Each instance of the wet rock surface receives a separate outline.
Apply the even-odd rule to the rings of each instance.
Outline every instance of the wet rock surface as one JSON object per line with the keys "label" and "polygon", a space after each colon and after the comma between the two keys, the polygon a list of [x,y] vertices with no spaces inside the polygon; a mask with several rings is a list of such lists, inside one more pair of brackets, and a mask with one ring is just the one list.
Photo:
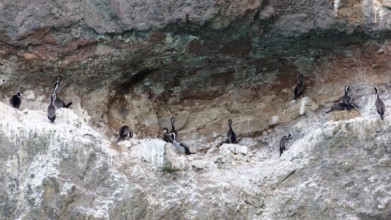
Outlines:
{"label": "wet rock surface", "polygon": [[[389,39],[390,5],[388,1],[235,1],[81,1],[46,1],[36,0],[29,2],[4,0],[0,4],[0,166],[0,214],[6,219],[288,219],[390,219],[389,152],[390,124],[388,114],[391,77],[389,73],[391,48]],[[175,117],[180,140],[187,144],[195,155],[183,156],[171,145],[161,141],[161,128],[170,126],[170,117]],[[59,109],[55,124],[48,123],[46,112],[53,86],[58,77],[61,81],[58,96],[66,102],[73,101],[72,109]],[[324,114],[343,94],[344,84],[350,84],[350,93],[357,108],[349,112],[343,111]],[[374,85],[378,87],[386,106],[385,120],[381,121],[375,109]],[[116,143],[118,129],[126,123],[135,133],[135,138]],[[225,144],[228,118],[233,120],[233,128],[240,140],[237,144]],[[303,96],[292,101],[299,74],[304,74],[305,90]],[[287,151],[279,158],[279,140],[288,133],[294,134]],[[17,90],[23,94],[20,111],[9,107],[9,99]]]}

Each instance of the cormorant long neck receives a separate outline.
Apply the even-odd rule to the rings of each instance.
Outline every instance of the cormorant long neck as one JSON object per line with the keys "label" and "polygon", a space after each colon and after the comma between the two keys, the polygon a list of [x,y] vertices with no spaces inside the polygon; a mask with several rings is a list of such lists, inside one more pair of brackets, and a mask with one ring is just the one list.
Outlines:
{"label": "cormorant long neck", "polygon": [[175,118],[171,118],[172,131],[173,130],[175,130],[175,124],[174,126],[175,121]]}
{"label": "cormorant long neck", "polygon": [[379,99],[378,90],[376,87],[375,90],[376,98]]}
{"label": "cormorant long neck", "polygon": [[53,103],[56,98],[56,97],[55,93],[52,93],[51,98],[51,103],[53,106]]}
{"label": "cormorant long neck", "polygon": [[228,121],[229,127],[229,129],[232,130],[232,120],[230,120]]}
{"label": "cormorant long neck", "polygon": [[59,86],[59,80],[60,82],[59,76],[56,82],[54,88],[55,93],[56,92]]}

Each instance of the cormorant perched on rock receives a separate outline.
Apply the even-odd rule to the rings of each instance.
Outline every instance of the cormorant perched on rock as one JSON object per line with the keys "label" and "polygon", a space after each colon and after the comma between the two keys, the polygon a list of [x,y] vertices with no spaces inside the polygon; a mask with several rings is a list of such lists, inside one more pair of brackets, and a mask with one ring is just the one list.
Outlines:
{"label": "cormorant perched on rock", "polygon": [[344,96],[341,98],[341,102],[347,105],[350,105],[352,103],[352,99],[348,94],[349,89],[349,85],[345,85],[345,89],[344,87],[345,92]]}
{"label": "cormorant perched on rock", "polygon": [[237,143],[236,135],[232,128],[232,121],[230,118],[228,121],[229,129],[227,133],[227,142],[230,143]]}
{"label": "cormorant perched on rock", "polygon": [[55,99],[56,99],[56,95],[55,92],[52,92],[51,99],[50,103],[47,110],[48,119],[53,123],[56,118],[56,109],[53,103],[54,103]]}
{"label": "cormorant perched on rock", "polygon": [[376,87],[374,88],[376,96],[376,101],[375,103],[377,111],[379,114],[381,118],[381,120],[384,120],[385,106],[383,102],[380,98],[378,93],[378,89]]}
{"label": "cormorant perched on rock", "polygon": [[168,143],[172,143],[173,141],[171,135],[169,134],[168,127],[167,129],[166,127],[162,129],[163,133],[163,140]]}
{"label": "cormorant perched on rock", "polygon": [[335,104],[333,107],[332,106],[330,110],[326,112],[326,114],[333,111],[349,110],[350,110],[354,108],[354,106],[352,104],[339,103]]}
{"label": "cormorant perched on rock", "polygon": [[176,136],[178,136],[177,131],[176,131],[174,123],[175,123],[175,119],[173,116],[171,119],[171,123],[172,127],[170,133],[175,133]]}
{"label": "cormorant perched on rock", "polygon": [[123,139],[129,139],[133,137],[133,133],[131,129],[126,125],[122,126],[119,130],[119,137],[117,141],[118,142]]}
{"label": "cormorant perched on rock", "polygon": [[176,137],[175,133],[171,133],[169,134],[171,137],[173,145],[177,148],[175,149],[179,150],[182,153],[187,154],[185,155],[196,154],[191,152],[190,151],[188,146],[187,146],[183,143],[179,143],[176,141]]}
{"label": "cormorant perched on rock", "polygon": [[289,136],[283,136],[280,141],[280,157],[285,150],[286,152],[286,149],[288,145],[289,140],[292,139],[292,135],[290,134],[287,135]]}
{"label": "cormorant perched on rock", "polygon": [[304,78],[303,74],[300,74],[299,77],[299,82],[296,87],[294,91],[294,100],[296,99],[303,94],[304,88]]}
{"label": "cormorant perched on rock", "polygon": [[69,108],[72,104],[72,102],[70,102],[67,104],[63,103],[65,102],[63,101],[58,97],[57,96],[57,90],[59,86],[60,83],[59,78],[58,78],[54,86],[54,93],[56,93],[56,100],[54,101],[54,105],[57,109],[60,108]]}
{"label": "cormorant perched on rock", "polygon": [[15,108],[19,108],[21,103],[21,92],[19,91],[17,91],[15,95],[13,95],[10,99],[10,104]]}

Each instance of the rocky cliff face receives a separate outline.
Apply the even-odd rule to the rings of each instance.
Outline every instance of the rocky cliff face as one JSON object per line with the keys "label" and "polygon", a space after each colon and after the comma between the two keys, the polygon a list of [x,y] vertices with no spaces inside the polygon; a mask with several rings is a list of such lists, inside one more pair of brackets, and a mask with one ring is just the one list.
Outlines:
{"label": "rocky cliff face", "polygon": [[[391,86],[389,29],[391,18],[389,1],[276,1],[102,1],[46,1],[36,0],[29,2],[4,0],[0,4],[0,119],[1,156],[0,183],[0,213],[7,219],[237,219],[390,219],[390,197],[387,171],[390,159],[389,138],[390,125],[387,110],[385,120],[381,121],[375,110],[373,86],[378,86],[387,109],[390,103],[388,92]],[[163,127],[170,127],[170,117],[175,117],[180,140],[186,142],[196,154],[186,157],[177,154],[172,146],[157,139]],[[55,124],[50,124],[45,115],[52,87],[58,76],[61,80],[59,95],[63,100],[73,102],[71,109],[60,109]],[[348,84],[358,109],[351,112],[324,114],[343,94],[344,84]],[[128,123],[137,138],[116,143],[118,127]],[[227,121],[233,119],[233,127],[240,139],[238,145],[223,144],[227,130]],[[299,74],[305,74],[305,95],[296,101],[292,101],[294,88]],[[278,158],[279,139],[289,132],[293,134],[288,151]],[[9,99],[17,90],[22,92],[21,110],[14,110],[8,105]]]}

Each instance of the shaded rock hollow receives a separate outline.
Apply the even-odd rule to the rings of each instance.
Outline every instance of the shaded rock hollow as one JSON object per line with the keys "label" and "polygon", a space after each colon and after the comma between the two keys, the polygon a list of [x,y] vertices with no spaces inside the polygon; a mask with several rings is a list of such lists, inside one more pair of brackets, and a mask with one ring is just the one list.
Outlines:
{"label": "shaded rock hollow", "polygon": [[[233,118],[235,131],[241,139],[240,144],[251,149],[253,156],[223,156],[210,164],[203,161],[188,164],[174,157],[168,164],[179,164],[174,168],[191,170],[189,175],[199,175],[194,170],[200,170],[222,181],[232,197],[226,207],[228,217],[219,210],[205,215],[214,218],[225,218],[245,215],[249,218],[299,218],[321,213],[331,218],[373,218],[387,216],[387,196],[376,205],[366,207],[351,203],[342,206],[355,211],[329,210],[335,207],[325,202],[311,207],[305,197],[297,199],[303,202],[300,208],[278,197],[277,201],[269,200],[279,183],[265,191],[247,192],[250,184],[240,187],[231,179],[220,179],[220,171],[231,178],[237,170],[246,169],[251,163],[270,162],[270,169],[280,162],[274,161],[279,138],[288,132],[293,132],[297,138],[292,141],[292,149],[299,148],[302,138],[311,138],[306,127],[316,129],[330,119],[322,114],[343,94],[343,86],[350,83],[354,100],[360,107],[359,122],[377,118],[372,105],[374,85],[381,89],[381,97],[387,100],[390,87],[389,62],[390,49],[389,34],[390,13],[387,1],[277,1],[177,1],[140,3],[136,1],[92,1],[34,1],[30,3],[7,1],[0,2],[0,80],[2,101],[7,104],[9,98],[17,89],[23,92],[22,111],[46,111],[50,91],[57,77],[61,78],[60,96],[64,101],[73,100],[72,112],[109,143],[99,145],[99,149],[131,149],[135,146],[153,146],[148,141],[145,145],[115,145],[115,134],[121,125],[128,124],[139,138],[157,137],[162,127],[169,126],[170,117],[175,116],[180,138],[190,144],[193,150],[215,158],[220,150],[215,148],[224,141],[228,119]],[[37,183],[37,187],[52,186],[44,197],[48,200],[29,201],[39,207],[35,211],[23,212],[22,199],[17,199],[21,186],[11,195],[7,189],[6,197],[16,202],[2,205],[9,218],[25,216],[62,218],[66,210],[56,208],[37,211],[49,203],[51,193],[60,193],[59,187],[64,185],[49,173],[44,181]],[[186,212],[181,207],[168,212],[167,207],[160,207],[166,215],[161,216],[151,211],[152,204],[148,200],[134,206],[128,204],[130,198],[123,198],[126,202],[107,206],[101,215],[94,215],[87,208],[79,210],[72,208],[74,216],[94,216],[98,218],[121,218],[115,213],[119,212],[130,218],[121,208],[131,206],[141,214],[133,217],[151,218],[179,216],[192,219],[204,211],[204,207]],[[353,125],[358,128],[369,126],[367,133],[376,133],[364,140],[313,137],[319,142],[310,146],[330,146],[326,153],[337,151],[335,146],[368,145],[374,138],[376,142],[386,140],[387,112],[385,125],[375,124]],[[273,184],[286,171],[273,171],[262,173],[255,164],[242,178],[271,178],[264,184]],[[296,102],[291,101],[299,73],[305,75],[306,88],[304,96]],[[6,152],[32,145],[18,140],[15,136],[4,136],[4,147]],[[309,148],[299,157],[311,164],[324,163],[343,163],[337,158],[325,162],[318,157],[313,159],[311,155],[317,152]],[[370,161],[389,154],[378,143],[375,148],[376,156],[361,150],[354,151]],[[150,186],[161,185],[157,172],[139,171],[135,168],[132,175],[140,177],[140,183],[145,183],[141,176],[157,180]],[[298,167],[311,177],[313,170],[291,158],[288,166]],[[150,194],[154,198],[153,187],[143,189],[128,187],[138,195]],[[100,204],[111,201],[106,194],[99,194],[99,199],[90,199]],[[92,165],[105,170],[116,169],[108,161],[106,165]],[[276,207],[291,207],[280,215],[271,210]],[[13,181],[27,181],[16,176],[2,182],[7,186]],[[59,197],[57,208],[76,200],[68,200]],[[147,169],[161,166],[147,158]],[[357,120],[342,116],[353,122],[336,121],[347,127]],[[172,181],[184,187],[188,183],[180,178]],[[334,200],[334,190],[321,195]],[[330,175],[318,176],[317,186]],[[297,186],[305,180],[298,178],[290,184]],[[69,146],[80,146],[73,139],[69,137]],[[94,164],[98,159],[93,154],[87,161]],[[173,203],[188,205],[190,201],[184,200]],[[364,184],[360,176],[355,189]],[[203,186],[202,182],[193,183],[194,188]],[[95,141],[91,146],[91,152],[95,153]],[[340,170],[340,166],[330,166],[332,170]],[[69,178],[77,174],[76,170],[69,174]],[[106,185],[97,183],[105,191]],[[77,158],[74,163],[85,163]],[[37,130],[37,136],[46,134]],[[250,208],[249,204],[255,204],[256,209]],[[346,135],[353,131],[340,131]],[[23,136],[23,140],[36,136]],[[36,147],[47,146],[39,142]],[[135,167],[141,166],[138,162],[133,162]],[[60,162],[66,157],[58,156]],[[166,157],[160,154],[161,162]],[[333,114],[331,118],[341,118]],[[188,181],[196,181],[197,176]],[[306,192],[311,195],[316,190]],[[185,193],[178,198],[186,198]],[[84,200],[78,203],[83,207]],[[65,144],[58,138],[60,145]],[[382,183],[375,182],[373,187]]]}

